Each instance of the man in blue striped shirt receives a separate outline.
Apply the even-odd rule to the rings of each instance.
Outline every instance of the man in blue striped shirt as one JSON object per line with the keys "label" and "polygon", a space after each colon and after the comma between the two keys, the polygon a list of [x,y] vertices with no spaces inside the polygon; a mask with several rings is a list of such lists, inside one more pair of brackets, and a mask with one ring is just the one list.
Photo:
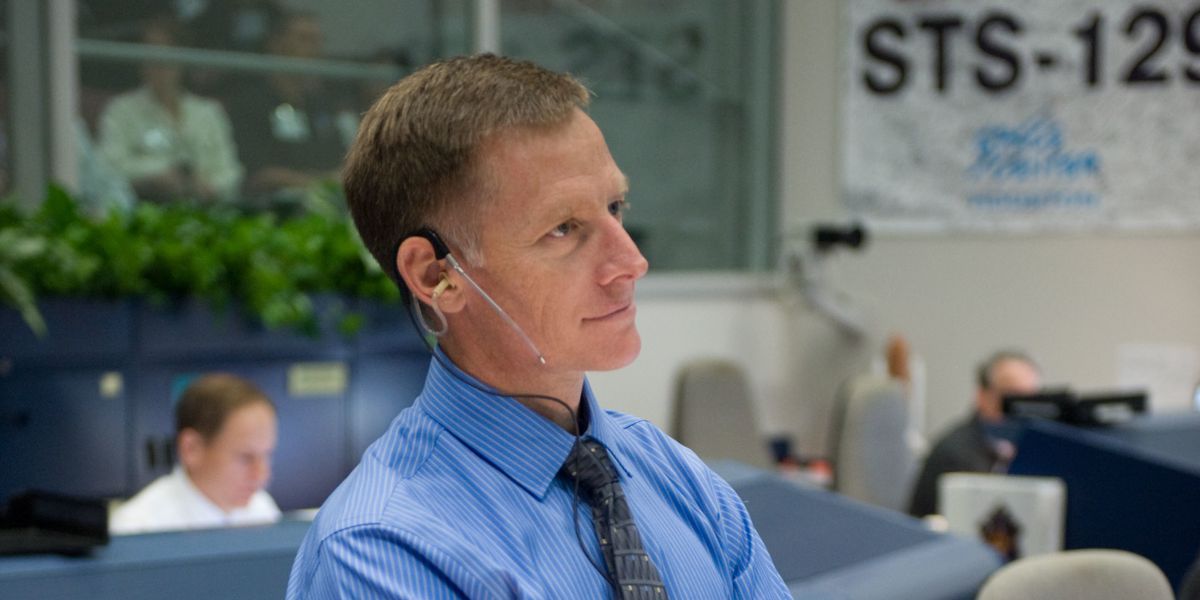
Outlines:
{"label": "man in blue striped shirt", "polygon": [[614,592],[589,507],[560,469],[581,437],[598,442],[609,454],[645,550],[670,598],[788,598],[788,592],[735,492],[689,451],[644,420],[599,408],[584,373],[619,368],[634,360],[641,347],[635,324],[634,284],[649,267],[621,224],[628,182],[611,158],[601,132],[585,112],[589,92],[573,78],[521,61],[480,54],[429,65],[394,85],[366,115],[344,170],[345,194],[363,242],[406,294],[418,321],[440,339],[421,395],[366,452],[361,463],[323,505],[296,558],[288,588],[288,598],[606,598]]}

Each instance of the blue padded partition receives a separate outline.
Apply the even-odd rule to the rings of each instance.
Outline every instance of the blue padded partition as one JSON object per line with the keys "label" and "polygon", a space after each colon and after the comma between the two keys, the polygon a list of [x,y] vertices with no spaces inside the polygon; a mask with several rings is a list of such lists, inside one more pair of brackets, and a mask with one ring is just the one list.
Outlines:
{"label": "blue padded partition", "polygon": [[[13,371],[0,378],[0,501],[21,489],[32,488],[75,495],[108,496],[120,494],[128,484],[127,404],[121,371],[98,368],[75,368],[55,369],[14,367]],[[101,389],[104,378],[108,378],[109,390]]]}
{"label": "blue padded partition", "polygon": [[275,456],[273,478],[267,489],[283,510],[320,506],[326,498],[349,473],[354,463],[347,451],[347,427],[345,417],[345,396],[295,395],[276,395],[279,412],[279,442]]}
{"label": "blue padded partition", "polygon": [[1126,424],[1109,428],[1088,429],[1052,422],[1035,422],[1026,427],[1019,439],[1019,451],[1009,471],[1014,474],[1062,477],[1067,487],[1067,497],[1064,548],[1117,548],[1140,554],[1156,563],[1176,588],[1200,548],[1200,414],[1143,417]]}
{"label": "blue padded partition", "polygon": [[19,317],[18,313],[5,307],[0,312],[0,358],[11,361],[17,366],[49,363],[55,365],[88,363],[98,361],[111,361],[127,357],[132,350],[131,331],[134,311],[132,303],[53,299],[39,301],[39,308],[47,325],[47,335],[39,339]]}
{"label": "blue padded partition", "polygon": [[[31,486],[95,496],[128,496],[171,468],[174,450],[173,399],[192,376],[215,370],[234,372],[256,381],[279,407],[280,435],[270,490],[283,509],[317,507],[357,462],[362,451],[416,395],[423,385],[430,355],[414,331],[402,306],[352,302],[343,307],[364,313],[367,327],[356,337],[348,338],[334,332],[334,319],[324,310],[343,301],[329,296],[317,301],[323,318],[320,336],[308,337],[289,330],[267,330],[246,320],[235,308],[217,312],[196,301],[163,308],[140,302],[41,301],[51,334],[38,340],[12,310],[0,308],[0,437],[0,502],[14,491]],[[289,372],[312,372],[311,363],[343,369],[344,382],[330,386],[299,385],[289,390]],[[101,396],[101,376],[116,372],[118,385]]]}
{"label": "blue padded partition", "polygon": [[52,299],[38,303],[48,326],[46,336],[38,338],[13,310],[0,308],[0,501],[23,489],[34,488],[80,495],[120,495],[129,486],[128,421],[128,392],[130,355],[133,348],[131,332],[134,309],[130,303]]}
{"label": "blue padded partition", "polygon": [[355,356],[351,385],[349,410],[350,460],[356,464],[365,449],[384,432],[398,413],[412,403],[423,387],[430,360],[430,351],[413,327],[406,308],[401,305],[383,306],[368,303],[361,308],[366,326],[354,340]]}
{"label": "blue padded partition", "polygon": [[[231,357],[324,356],[343,357],[343,343],[334,332],[332,323],[321,322],[321,336],[310,337],[289,329],[270,330],[246,319],[235,306],[225,310],[213,310],[200,301],[188,301],[177,305],[156,310],[143,310],[137,312],[137,330],[140,336],[138,351],[145,358],[152,361],[201,359],[216,357]],[[326,299],[319,304],[326,304],[335,300]],[[318,305],[317,310],[320,315],[322,306]]]}
{"label": "blue padded partition", "polygon": [[414,352],[403,352],[362,356],[355,361],[350,394],[350,458],[355,463],[370,444],[382,435],[399,412],[410,405],[423,388],[425,374],[431,359],[428,352],[422,349]]}
{"label": "blue padded partition", "polygon": [[0,595],[6,600],[84,599],[93,600],[215,600],[256,600],[283,598],[292,562],[310,523],[303,521],[284,521],[273,526],[139,535],[114,537],[106,547],[99,548],[88,557],[72,558],[56,556],[0,557]]}
{"label": "blue padded partition", "polygon": [[977,540],[929,531],[922,522],[903,514],[871,506],[838,494],[801,485],[773,474],[730,462],[717,462],[712,465],[740,495],[776,566],[795,598],[834,598],[852,600],[971,600],[987,577],[1002,564],[997,554]]}
{"label": "blue padded partition", "polygon": [[353,340],[354,347],[358,354],[372,354],[419,353],[428,354],[428,350],[421,338],[414,330],[408,308],[401,304],[385,305],[364,302],[359,308],[364,320],[364,327]]}

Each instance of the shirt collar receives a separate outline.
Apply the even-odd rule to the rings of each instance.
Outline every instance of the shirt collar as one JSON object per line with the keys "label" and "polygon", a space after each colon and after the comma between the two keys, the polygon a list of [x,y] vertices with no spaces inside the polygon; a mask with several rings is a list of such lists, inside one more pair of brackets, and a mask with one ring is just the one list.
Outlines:
{"label": "shirt collar", "polygon": [[[574,436],[511,397],[504,395],[458,368],[441,350],[437,348],[428,372],[424,389],[415,404],[456,438],[538,499],[544,497],[573,446]],[[581,400],[587,404],[590,421],[585,436],[594,438],[611,450],[620,429],[596,402],[589,383],[585,378]]]}
{"label": "shirt collar", "polygon": [[180,483],[185,495],[192,504],[191,509],[194,510],[200,508],[214,515],[218,515],[223,518],[229,516],[229,514],[207,497],[195,484],[186,470],[182,465],[177,464],[173,469],[172,474]]}

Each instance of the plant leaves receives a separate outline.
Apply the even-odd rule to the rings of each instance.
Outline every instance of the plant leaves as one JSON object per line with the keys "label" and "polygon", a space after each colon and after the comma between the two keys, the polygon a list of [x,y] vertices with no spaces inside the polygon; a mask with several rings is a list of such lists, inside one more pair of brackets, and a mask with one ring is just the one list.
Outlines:
{"label": "plant leaves", "polygon": [[45,336],[46,326],[43,318],[37,306],[33,295],[26,284],[10,270],[0,264],[0,300],[17,309],[24,321],[38,337]]}
{"label": "plant leaves", "polygon": [[268,328],[290,327],[314,336],[320,332],[322,322],[348,336],[362,328],[364,320],[339,304],[328,314],[317,315],[312,295],[333,293],[344,297],[399,302],[398,290],[364,250],[349,219],[336,184],[331,182],[315,188],[312,201],[306,204],[312,211],[282,218],[270,213],[247,213],[231,207],[203,207],[190,201],[163,205],[141,201],[129,212],[110,211],[97,217],[90,216],[64,188],[51,185],[39,210],[24,217],[12,198],[0,203],[0,268],[4,279],[3,302],[15,307],[35,331],[41,324],[35,298],[42,294],[94,298],[144,298],[156,304],[190,297],[203,300],[218,309],[236,301],[243,311]]}

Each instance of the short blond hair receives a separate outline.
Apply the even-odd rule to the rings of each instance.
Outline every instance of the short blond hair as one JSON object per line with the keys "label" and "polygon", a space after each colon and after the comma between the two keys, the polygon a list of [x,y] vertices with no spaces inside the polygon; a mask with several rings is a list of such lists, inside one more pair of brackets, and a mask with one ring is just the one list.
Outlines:
{"label": "short blond hair", "polygon": [[479,263],[477,218],[488,187],[487,170],[477,165],[479,148],[488,136],[509,128],[561,125],[567,122],[576,109],[586,108],[591,97],[587,89],[571,75],[554,72],[530,62],[481,53],[429,64],[395,84],[366,112],[346,159],[343,181],[348,206],[363,243],[401,290],[406,290],[395,264],[399,242],[422,227],[434,227],[447,239],[456,244],[468,262]]}

